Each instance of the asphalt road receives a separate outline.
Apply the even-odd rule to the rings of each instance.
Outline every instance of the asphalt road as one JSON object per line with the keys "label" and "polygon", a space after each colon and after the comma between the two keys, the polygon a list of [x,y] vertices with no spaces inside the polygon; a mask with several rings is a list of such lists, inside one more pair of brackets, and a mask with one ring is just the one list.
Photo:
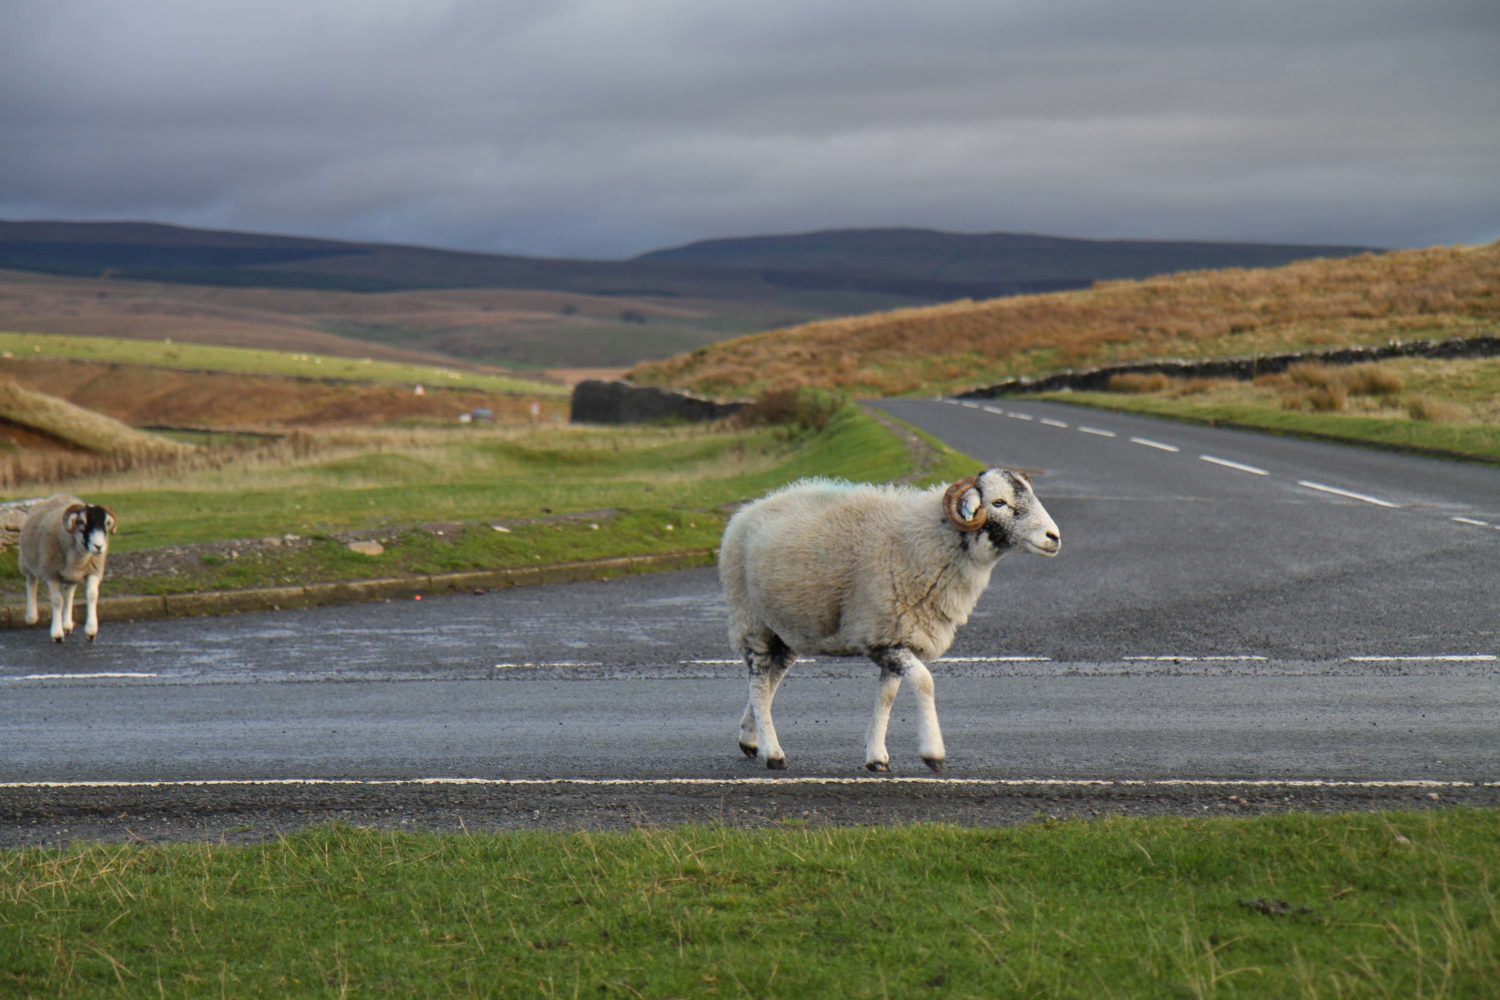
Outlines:
{"label": "asphalt road", "polygon": [[[951,777],[1001,788],[1035,780],[1131,780],[1166,789],[1177,781],[1452,782],[1495,798],[1500,751],[1500,470],[1023,401],[988,406],[893,401],[881,407],[987,462],[1029,469],[1065,540],[1058,560],[1009,555],[949,656],[935,667]],[[724,637],[722,601],[712,569],[590,584],[205,620],[104,624],[98,643],[53,645],[41,629],[0,633],[0,787],[0,819],[38,821],[18,783],[281,779],[396,780],[447,778],[596,781],[768,778],[734,746],[745,681]],[[791,768],[778,778],[861,778],[863,731],[875,696],[875,668],[864,661],[826,659],[798,664],[777,700],[777,720]],[[920,776],[909,692],[902,693],[889,737],[896,776]]]}

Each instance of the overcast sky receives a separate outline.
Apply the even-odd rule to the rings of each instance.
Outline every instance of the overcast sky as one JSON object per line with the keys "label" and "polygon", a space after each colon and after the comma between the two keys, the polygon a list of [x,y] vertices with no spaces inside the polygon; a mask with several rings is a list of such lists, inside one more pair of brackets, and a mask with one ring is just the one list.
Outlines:
{"label": "overcast sky", "polygon": [[893,225],[1099,237],[1187,238],[1409,246],[1500,239],[1500,3],[1495,0],[830,0],[229,0],[4,0],[0,40],[0,218],[124,219],[557,256],[619,257],[705,237]]}

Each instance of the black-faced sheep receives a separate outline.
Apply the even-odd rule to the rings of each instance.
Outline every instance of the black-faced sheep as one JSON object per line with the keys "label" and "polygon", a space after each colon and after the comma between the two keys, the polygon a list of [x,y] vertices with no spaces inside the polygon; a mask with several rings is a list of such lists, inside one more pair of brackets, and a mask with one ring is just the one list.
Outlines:
{"label": "black-faced sheep", "polygon": [[21,529],[19,543],[19,566],[25,578],[26,605],[25,620],[28,625],[39,621],[37,598],[38,584],[47,583],[52,616],[51,637],[58,643],[74,629],[73,602],[79,582],[85,585],[86,612],[85,635],[92,642],[99,629],[97,607],[99,587],[105,572],[109,538],[116,530],[117,520],[110,508],[87,504],[74,497],[56,494],[30,509]]}
{"label": "black-faced sheep", "polygon": [[722,540],[718,565],[729,608],[730,642],[749,664],[749,699],[740,726],[740,749],[777,770],[787,765],[772,722],[771,704],[780,682],[798,654],[865,655],[881,668],[879,694],[866,738],[865,766],[872,771],[889,770],[886,734],[891,709],[903,677],[911,677],[919,702],[919,752],[930,768],[941,772],[946,754],[936,715],[933,678],[923,661],[943,656],[979,599],[999,558],[1013,547],[1051,558],[1060,552],[1061,536],[1024,473],[992,468],[948,486],[924,490],[817,480],[797,482],[748,505],[731,517]]}

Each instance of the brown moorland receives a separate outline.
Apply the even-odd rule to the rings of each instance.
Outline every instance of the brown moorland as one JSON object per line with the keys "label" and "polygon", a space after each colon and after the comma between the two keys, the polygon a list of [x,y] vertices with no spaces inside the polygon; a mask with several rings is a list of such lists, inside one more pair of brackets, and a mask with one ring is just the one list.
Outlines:
{"label": "brown moorland", "polygon": [[1413,339],[1442,339],[1494,334],[1500,326],[1500,243],[1479,247],[1445,247],[1301,262],[1277,268],[1200,271],[1143,280],[1099,283],[1090,290],[952,304],[813,323],[727,341],[664,361],[636,366],[628,376],[641,384],[666,385],[722,397],[743,397],[771,387],[817,386],[876,396],[959,391],[1017,376],[1034,376],[1069,368],[1163,359],[1245,356]]}

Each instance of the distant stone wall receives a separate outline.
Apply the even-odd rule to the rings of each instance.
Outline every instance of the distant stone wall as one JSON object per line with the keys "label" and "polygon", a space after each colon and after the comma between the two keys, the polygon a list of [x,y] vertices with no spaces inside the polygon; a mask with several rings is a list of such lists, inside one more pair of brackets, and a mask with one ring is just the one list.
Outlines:
{"label": "distant stone wall", "polygon": [[699,397],[657,388],[636,386],[622,381],[586,380],[574,387],[571,403],[570,422],[577,423],[613,424],[650,422],[675,419],[693,421],[708,421],[728,416],[738,411],[744,403],[720,403]]}
{"label": "distant stone wall", "polygon": [[1042,379],[1016,379],[959,394],[959,398],[980,399],[1012,394],[1056,391],[1065,389],[1084,390],[1104,390],[1113,376],[1125,374],[1163,374],[1171,377],[1222,378],[1249,380],[1261,374],[1279,373],[1296,364],[1310,363],[1330,365],[1345,365],[1403,357],[1444,358],[1500,357],[1500,338],[1487,336],[1438,342],[1428,341],[1399,342],[1379,347],[1343,349],[1323,352],[1304,352],[1248,358],[1226,359],[1201,362],[1173,361],[1141,363],[1059,373]]}

